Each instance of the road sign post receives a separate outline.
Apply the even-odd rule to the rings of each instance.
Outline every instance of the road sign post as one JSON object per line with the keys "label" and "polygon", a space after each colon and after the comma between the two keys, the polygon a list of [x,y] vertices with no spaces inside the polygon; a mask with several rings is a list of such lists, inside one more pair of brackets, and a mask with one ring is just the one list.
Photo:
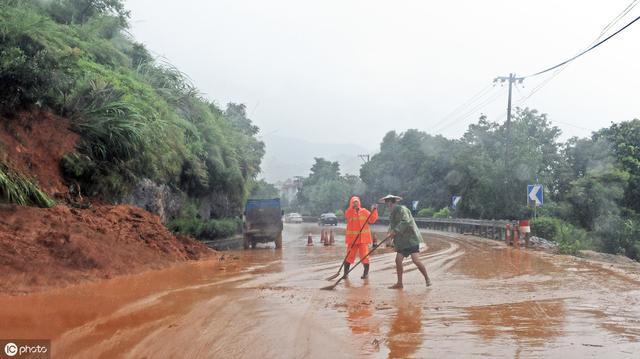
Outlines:
{"label": "road sign post", "polygon": [[541,207],[544,201],[544,196],[543,185],[539,184],[532,185],[527,185],[527,204],[533,205],[534,213],[534,219],[537,215],[537,207]]}

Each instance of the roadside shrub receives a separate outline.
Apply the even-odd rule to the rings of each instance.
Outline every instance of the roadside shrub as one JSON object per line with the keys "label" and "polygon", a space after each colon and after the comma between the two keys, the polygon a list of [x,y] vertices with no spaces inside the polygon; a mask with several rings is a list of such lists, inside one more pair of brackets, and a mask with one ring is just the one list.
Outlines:
{"label": "roadside shrub", "polygon": [[441,209],[433,214],[433,217],[436,218],[449,218],[451,217],[450,213],[450,209],[447,207],[445,207]]}
{"label": "roadside shrub", "polygon": [[178,218],[170,220],[166,225],[170,230],[176,233],[192,236],[199,239],[204,239],[211,240],[228,237],[238,233],[242,227],[242,220],[238,218],[210,219],[206,220],[201,219],[198,213],[198,205],[196,201],[190,200],[182,207],[180,215]]}
{"label": "roadside shrub", "polygon": [[192,236],[199,239],[206,239],[210,240],[229,237],[237,233],[240,227],[241,229],[241,223],[239,219],[217,219],[203,220],[192,217],[190,218],[181,218],[170,221],[167,223],[167,227],[174,232]]}
{"label": "roadside shrub", "polygon": [[588,232],[583,229],[557,218],[545,216],[541,216],[531,221],[531,232],[533,236],[541,237],[554,242],[558,244],[558,252],[564,254],[576,255],[579,250],[587,248],[591,241]]}
{"label": "roadside shrub", "polygon": [[531,221],[531,234],[534,236],[543,238],[549,240],[553,240],[556,238],[561,221],[556,218],[544,216],[540,216]]}
{"label": "roadside shrub", "polygon": [[599,242],[600,249],[608,253],[625,255],[636,260],[640,260],[640,221],[635,218],[623,218],[613,215],[599,218],[596,222],[596,227],[594,232]]}
{"label": "roadside shrub", "polygon": [[336,218],[337,216],[339,220],[344,218],[344,211],[340,209],[338,210],[336,210],[335,212]]}
{"label": "roadside shrub", "polygon": [[423,208],[419,210],[417,214],[417,217],[425,218],[429,218],[433,217],[436,211],[432,208]]}
{"label": "roadside shrub", "polygon": [[576,255],[578,251],[585,248],[588,236],[586,231],[582,229],[565,222],[559,222],[556,235],[554,238],[558,245],[558,252],[564,254]]}

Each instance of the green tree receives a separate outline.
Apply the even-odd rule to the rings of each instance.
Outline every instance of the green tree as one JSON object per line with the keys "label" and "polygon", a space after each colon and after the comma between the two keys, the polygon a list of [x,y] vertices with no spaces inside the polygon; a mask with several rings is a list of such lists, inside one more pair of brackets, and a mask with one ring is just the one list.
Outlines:
{"label": "green tree", "polygon": [[602,138],[607,140],[611,145],[616,158],[623,170],[629,173],[629,177],[628,186],[626,187],[623,202],[624,206],[633,211],[640,214],[640,120],[635,119],[633,120],[611,125],[608,129],[604,129],[596,133],[594,137],[597,139]]}
{"label": "green tree", "polygon": [[125,9],[123,1],[119,0],[54,0],[48,3],[48,11],[53,19],[63,24],[86,23],[90,19],[100,15],[106,15],[115,17],[119,22],[120,26],[124,28],[128,27],[128,21],[131,12]]}
{"label": "green tree", "polygon": [[321,213],[332,212],[346,208],[349,200],[350,196],[364,193],[364,186],[361,180],[357,176],[349,175],[341,176],[340,173],[339,163],[328,161],[322,158],[315,158],[315,162],[311,168],[310,175],[302,180],[302,186],[297,194],[296,203],[304,212],[316,215]]}
{"label": "green tree", "polygon": [[279,196],[279,192],[275,185],[267,182],[262,179],[253,183],[251,191],[249,197],[256,199],[265,199],[276,198]]}

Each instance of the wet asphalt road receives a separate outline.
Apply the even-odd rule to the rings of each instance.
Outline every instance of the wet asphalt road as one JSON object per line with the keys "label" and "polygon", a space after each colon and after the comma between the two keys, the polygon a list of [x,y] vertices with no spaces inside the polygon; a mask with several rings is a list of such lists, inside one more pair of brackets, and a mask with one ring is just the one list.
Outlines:
{"label": "wet asphalt road", "polygon": [[[410,261],[406,262],[405,290],[386,289],[395,281],[394,253],[388,248],[372,258],[370,279],[360,280],[360,268],[355,269],[353,277],[330,292],[318,289],[331,283],[323,280],[336,271],[345,252],[342,230],[337,228],[336,246],[325,247],[318,243],[319,226],[312,224],[286,224],[282,251],[273,250],[273,244],[261,245],[256,250],[223,252],[224,259],[184,264],[167,269],[19,297],[0,297],[0,338],[52,338],[54,357],[213,358],[441,357],[596,358],[638,358],[640,351],[640,283],[620,272],[575,258],[507,247],[496,241],[448,233],[424,232],[429,247],[420,254],[435,285],[427,290],[419,273]],[[305,245],[308,232],[314,232],[314,246]]]}

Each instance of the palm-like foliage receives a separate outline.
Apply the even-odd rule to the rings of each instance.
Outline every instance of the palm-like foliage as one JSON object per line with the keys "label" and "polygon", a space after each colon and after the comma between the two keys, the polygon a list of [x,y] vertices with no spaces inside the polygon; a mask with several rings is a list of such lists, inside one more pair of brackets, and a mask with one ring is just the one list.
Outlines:
{"label": "palm-like foliage", "polygon": [[51,198],[42,191],[30,180],[26,177],[17,173],[4,164],[0,163],[0,201],[1,201],[23,205],[34,205],[42,207],[51,207],[56,204]]}

